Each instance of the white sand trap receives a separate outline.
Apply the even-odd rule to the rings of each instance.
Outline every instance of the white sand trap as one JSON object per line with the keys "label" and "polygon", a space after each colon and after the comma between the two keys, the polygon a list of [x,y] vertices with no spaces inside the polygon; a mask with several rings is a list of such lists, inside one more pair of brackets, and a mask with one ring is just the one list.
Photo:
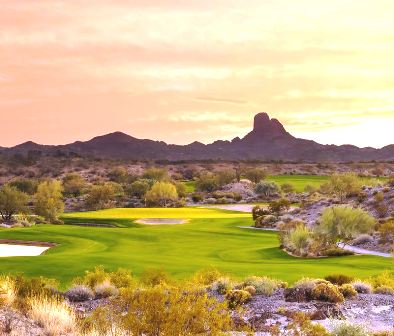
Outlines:
{"label": "white sand trap", "polygon": [[188,222],[189,221],[185,219],[167,218],[145,218],[143,219],[139,219],[135,221],[135,223],[149,225],[169,225],[184,224]]}
{"label": "white sand trap", "polygon": [[22,245],[4,244],[0,244],[0,257],[6,257],[27,256],[36,256],[40,255],[50,248],[49,246],[36,246]]}
{"label": "white sand trap", "polygon": [[256,205],[244,204],[229,204],[227,205],[210,205],[205,207],[208,208],[212,208],[226,210],[242,212],[251,213],[253,208]]}

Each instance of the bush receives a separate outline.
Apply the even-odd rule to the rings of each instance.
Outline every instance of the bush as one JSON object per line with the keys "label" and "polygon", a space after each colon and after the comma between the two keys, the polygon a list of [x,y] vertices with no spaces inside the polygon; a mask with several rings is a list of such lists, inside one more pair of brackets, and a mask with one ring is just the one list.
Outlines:
{"label": "bush", "polygon": [[352,283],[353,288],[358,292],[356,293],[363,294],[371,294],[372,292],[372,286],[369,284],[365,282],[358,280],[357,280]]}
{"label": "bush", "polygon": [[258,228],[272,228],[277,221],[278,219],[276,216],[272,215],[268,215],[266,216],[262,216],[256,219],[255,223],[255,227]]}
{"label": "bush", "polygon": [[168,273],[161,269],[148,269],[142,274],[141,278],[141,282],[145,285],[148,286],[152,286],[152,287],[160,285],[169,284],[171,281],[170,277]]}
{"label": "bush", "polygon": [[151,180],[144,179],[140,179],[132,183],[127,187],[126,188],[126,192],[129,196],[133,196],[139,198],[143,198],[148,191],[152,185]]}
{"label": "bush", "polygon": [[375,228],[376,221],[369,213],[362,209],[348,207],[344,207],[334,207],[325,209],[321,217],[319,225],[316,228],[317,233],[322,237],[326,237],[327,241],[334,243],[338,240],[342,240],[347,241],[355,238],[361,234],[366,234],[371,232]]}
{"label": "bush", "polygon": [[156,182],[149,191],[145,194],[145,199],[148,206],[158,206],[165,207],[177,201],[178,199],[178,194],[176,188],[173,184],[166,182]]}
{"label": "bush", "polygon": [[370,336],[370,334],[362,325],[358,325],[350,324],[347,322],[342,322],[336,325],[335,325],[332,332],[333,336]]}
{"label": "bush", "polygon": [[28,303],[30,307],[28,314],[31,318],[44,328],[45,332],[49,335],[58,336],[73,333],[76,329],[76,318],[74,314],[67,304],[57,299],[45,297],[33,297],[29,299]]}
{"label": "bush", "polygon": [[77,173],[68,173],[70,174],[66,174],[63,178],[63,183],[64,193],[65,195],[70,196],[76,197],[82,194],[87,184],[85,180],[82,176]]}
{"label": "bush", "polygon": [[196,188],[198,191],[207,192],[212,192],[218,189],[218,183],[215,175],[211,173],[207,172],[205,173],[200,174],[200,175],[196,180]]}
{"label": "bush", "polygon": [[227,293],[225,297],[228,302],[228,304],[229,308],[233,309],[243,305],[251,300],[252,296],[251,295],[248,291],[242,290],[232,290]]}
{"label": "bush", "polygon": [[389,295],[394,295],[394,288],[387,286],[379,286],[381,287],[377,287],[374,291],[374,293],[378,294]]}
{"label": "bush", "polygon": [[204,200],[204,195],[201,193],[193,193],[191,197],[193,202],[196,203],[202,202],[203,198]]}
{"label": "bush", "polygon": [[94,294],[92,290],[88,287],[83,285],[76,285],[68,290],[65,294],[65,297],[71,302],[82,302],[90,300],[94,298]]}
{"label": "bush", "polygon": [[306,254],[309,246],[312,239],[312,234],[311,232],[306,226],[302,225],[298,225],[295,229],[290,232],[287,239],[287,243],[290,250],[295,251],[298,255],[302,255]]}
{"label": "bush", "polygon": [[322,251],[321,254],[328,257],[343,256],[347,256],[354,255],[354,252],[342,249],[338,247],[332,247]]}
{"label": "bush", "polygon": [[338,285],[340,286],[345,284],[349,284],[354,281],[354,279],[353,277],[342,274],[335,274],[325,277],[325,279],[333,284]]}
{"label": "bush", "polygon": [[12,219],[15,214],[19,212],[23,212],[27,211],[28,196],[23,192],[19,191],[16,187],[13,187],[5,185],[0,190],[0,210],[2,219],[8,221]]}
{"label": "bush", "polygon": [[276,195],[280,192],[279,191],[278,185],[273,182],[266,182],[262,181],[258,183],[257,183],[254,189],[256,194],[266,197],[271,197]]}
{"label": "bush", "polygon": [[391,220],[383,224],[379,227],[378,231],[380,235],[380,241],[383,243],[393,243],[394,241],[394,220]]}
{"label": "bush", "polygon": [[201,285],[207,286],[212,284],[216,281],[221,278],[223,278],[223,275],[216,269],[211,267],[202,270],[194,274],[192,278],[192,282],[196,284]]}
{"label": "bush", "polygon": [[389,287],[393,289],[394,289],[394,275],[388,271],[386,271],[382,273],[373,277],[369,278],[368,281],[374,288],[383,287]]}
{"label": "bush", "polygon": [[145,170],[143,174],[143,178],[148,180],[152,180],[157,182],[161,181],[165,181],[169,180],[168,170],[161,168],[149,168]]}
{"label": "bush", "polygon": [[135,282],[132,275],[131,271],[127,269],[121,268],[119,268],[115,271],[110,273],[109,276],[110,281],[115,287],[120,289],[123,288],[127,288],[132,286]]}
{"label": "bush", "polygon": [[219,294],[223,295],[232,290],[233,286],[233,284],[229,278],[221,278],[217,280],[211,285],[211,289]]}
{"label": "bush", "polygon": [[282,211],[287,210],[289,209],[291,204],[290,201],[284,198],[282,198],[278,200],[271,201],[269,205],[269,211],[272,213],[279,215]]}
{"label": "bush", "polygon": [[85,201],[85,205],[87,209],[98,210],[112,207],[115,204],[117,193],[114,183],[106,183],[101,185],[94,185],[90,190]]}
{"label": "bush", "polygon": [[242,289],[248,292],[253,296],[256,294],[256,288],[253,286],[247,286]]}
{"label": "bush", "polygon": [[49,222],[54,223],[58,222],[59,216],[63,213],[64,209],[63,196],[62,197],[63,188],[61,182],[54,180],[42,182],[39,186],[35,195],[35,200],[34,205],[36,214],[45,218],[45,220]]}
{"label": "bush", "polygon": [[232,183],[235,179],[236,178],[235,173],[233,170],[227,169],[228,170],[223,170],[216,172],[216,177],[218,186],[222,187],[223,186]]}
{"label": "bush", "polygon": [[293,185],[289,183],[285,183],[281,185],[281,188],[280,186],[282,192],[287,194],[295,192],[293,191],[295,190]]}
{"label": "bush", "polygon": [[15,282],[11,277],[7,276],[2,276],[0,279],[0,307],[5,306],[5,307],[9,307],[13,305],[16,299],[16,295],[17,295],[15,286]]}
{"label": "bush", "polygon": [[279,288],[283,285],[285,285],[276,280],[266,277],[258,277],[254,276],[252,277],[246,278],[243,283],[243,287],[252,286],[255,288],[257,294],[268,296],[270,296]]}
{"label": "bush", "polygon": [[269,215],[269,211],[266,208],[258,206],[254,206],[252,210],[252,211],[253,220],[255,220],[262,216],[264,216]]}
{"label": "bush", "polygon": [[312,291],[312,297],[316,300],[334,303],[341,303],[345,301],[344,297],[340,291],[339,290],[337,286],[330,284],[322,283],[315,286]]}
{"label": "bush", "polygon": [[358,293],[351,284],[344,284],[339,287],[339,290],[345,298],[352,298],[356,297]]}
{"label": "bush", "polygon": [[247,170],[244,175],[245,175],[246,179],[247,179],[256,184],[263,180],[267,177],[267,174],[265,170],[257,168],[253,168]]}
{"label": "bush", "polygon": [[111,282],[107,280],[102,283],[95,286],[94,291],[96,295],[96,298],[100,299],[102,298],[106,298],[110,297],[115,296],[120,292],[118,290],[113,284],[109,283]]}
{"label": "bush", "polygon": [[346,173],[342,174],[336,174],[332,175],[327,185],[327,190],[331,195],[336,196],[342,201],[347,197],[351,196],[356,195],[361,191],[362,183],[361,179],[357,175],[353,173]]}

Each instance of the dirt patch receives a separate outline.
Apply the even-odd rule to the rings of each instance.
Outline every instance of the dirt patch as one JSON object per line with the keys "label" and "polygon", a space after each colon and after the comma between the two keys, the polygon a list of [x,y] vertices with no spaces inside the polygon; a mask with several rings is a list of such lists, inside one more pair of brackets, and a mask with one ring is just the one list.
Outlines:
{"label": "dirt patch", "polygon": [[0,244],[15,245],[31,246],[42,247],[53,247],[57,245],[57,244],[49,242],[40,242],[32,241],[14,240],[4,239],[0,239]]}
{"label": "dirt patch", "polygon": [[171,225],[184,224],[188,222],[189,221],[185,219],[165,218],[146,218],[142,219],[139,219],[134,222],[138,224],[151,225]]}

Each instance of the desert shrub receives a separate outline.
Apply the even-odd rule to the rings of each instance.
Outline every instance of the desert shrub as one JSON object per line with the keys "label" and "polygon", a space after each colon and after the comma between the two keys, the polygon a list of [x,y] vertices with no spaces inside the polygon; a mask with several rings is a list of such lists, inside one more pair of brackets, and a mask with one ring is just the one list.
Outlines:
{"label": "desert shrub", "polygon": [[334,274],[332,275],[326,276],[325,279],[326,280],[333,284],[341,286],[341,285],[353,283],[354,279],[353,277],[342,274]]}
{"label": "desert shrub", "polygon": [[227,293],[228,291],[232,290],[233,286],[234,286],[232,281],[228,278],[220,278],[214,282],[211,286],[211,290],[223,295]]}
{"label": "desert shrub", "polygon": [[28,197],[26,193],[19,191],[16,187],[6,186],[0,187],[0,211],[2,219],[7,221],[12,219],[15,214],[19,212],[23,212],[27,211]]}
{"label": "desert shrub", "polygon": [[120,167],[115,167],[110,170],[107,175],[108,179],[111,181],[121,184],[126,184],[134,182],[136,178],[135,176],[129,173],[125,167],[119,166]]}
{"label": "desert shrub", "polygon": [[287,210],[289,209],[291,204],[290,201],[284,198],[282,198],[278,200],[271,201],[269,205],[269,211],[272,213],[279,215],[282,211]]}
{"label": "desert shrub", "polygon": [[254,206],[252,210],[253,221],[262,216],[268,215],[269,213],[268,209],[267,209],[263,207],[258,206]]}
{"label": "desert shrub", "polygon": [[256,194],[266,197],[271,197],[276,195],[279,193],[279,189],[277,184],[273,182],[268,182],[262,181],[258,183],[257,183],[254,190]]}
{"label": "desert shrub", "polygon": [[361,234],[366,234],[371,232],[374,228],[376,221],[369,213],[362,209],[357,208],[345,207],[339,206],[341,207],[333,207],[325,209],[320,219],[320,222],[316,228],[316,232],[322,237],[326,237],[327,241],[334,243],[339,240],[347,241],[355,238]]}
{"label": "desert shrub", "polygon": [[216,178],[218,186],[223,186],[232,183],[235,179],[236,178],[235,171],[230,169],[224,169],[226,170],[221,170],[216,172]]}
{"label": "desert shrub", "polygon": [[135,181],[126,187],[126,193],[130,196],[141,198],[146,194],[151,187],[152,185],[152,181],[150,180],[144,179],[140,179]]}
{"label": "desert shrub", "polygon": [[228,303],[229,308],[233,309],[243,305],[251,300],[252,296],[248,291],[242,290],[232,290],[227,293],[225,297]]}
{"label": "desert shrub", "polygon": [[38,180],[36,179],[22,178],[17,178],[19,179],[12,180],[9,184],[9,186],[14,187],[20,191],[25,193],[29,195],[34,195],[37,190],[38,184]]}
{"label": "desert shrub", "polygon": [[306,185],[304,189],[305,192],[311,194],[315,193],[317,190],[317,188],[311,185]]}
{"label": "desert shrub", "polygon": [[5,307],[9,307],[13,305],[16,299],[16,295],[17,295],[14,281],[11,277],[7,276],[3,276],[1,277],[0,278],[0,307],[5,306]]}
{"label": "desert shrub", "polygon": [[389,243],[394,241],[394,220],[391,220],[381,225],[380,226],[378,230],[378,231],[380,235],[380,241],[383,243]]}
{"label": "desert shrub", "polygon": [[169,179],[168,171],[166,169],[162,168],[149,168],[144,171],[143,176],[144,179],[152,180],[157,182],[162,181],[168,181]]}
{"label": "desert shrub", "polygon": [[101,185],[95,185],[91,187],[86,198],[85,203],[86,209],[97,210],[113,207],[115,203],[117,195],[119,191],[114,183],[108,182]]}
{"label": "desert shrub", "polygon": [[256,294],[256,288],[254,286],[250,286],[250,285],[245,287],[242,289],[248,292],[253,296]]}
{"label": "desert shrub", "polygon": [[321,250],[321,255],[329,257],[333,257],[346,256],[354,255],[354,252],[342,249],[343,248],[335,247],[335,246],[323,250],[322,252]]}
{"label": "desert shrub", "polygon": [[353,282],[352,285],[357,292],[357,293],[362,294],[371,294],[372,292],[372,286],[368,283],[364,282],[360,280],[357,280]]}
{"label": "desert shrub", "polygon": [[29,299],[28,303],[30,307],[28,315],[42,327],[48,335],[57,336],[72,333],[76,330],[76,319],[74,314],[68,305],[56,298],[40,297],[33,297]]}
{"label": "desert shrub", "polygon": [[227,331],[234,330],[231,324],[230,312],[226,306],[225,302],[219,303],[216,298],[212,298],[204,291],[191,288],[187,290],[179,288],[170,288],[161,286],[157,286],[143,289],[133,290],[128,289],[121,292],[119,296],[113,300],[109,308],[111,316],[113,311],[124,311],[124,314],[117,314],[114,318],[116,323],[121,326],[126,332],[126,334],[135,335],[208,335],[218,336]]}
{"label": "desert shrub", "polygon": [[315,336],[332,336],[324,327],[319,324],[314,324],[310,319],[305,313],[298,312],[293,316],[293,320],[286,328],[286,335]]}
{"label": "desert shrub", "polygon": [[37,215],[44,217],[46,221],[54,223],[58,222],[59,216],[63,213],[64,209],[63,197],[62,195],[63,189],[62,185],[59,181],[55,180],[50,180],[41,183],[38,187],[36,193],[34,197],[34,210]]}
{"label": "desert shrub", "polygon": [[307,251],[309,246],[312,239],[312,232],[304,225],[298,225],[294,230],[290,231],[290,232],[287,239],[286,247],[300,255],[304,255]]}
{"label": "desert shrub", "polygon": [[394,295],[394,288],[387,286],[379,286],[381,287],[377,287],[374,291],[374,293],[379,294],[390,295]]}
{"label": "desert shrub", "polygon": [[94,298],[94,294],[92,290],[88,287],[83,285],[77,285],[72,287],[65,293],[65,297],[71,302],[82,302],[90,300]]}
{"label": "desert shrub", "polygon": [[388,271],[384,271],[384,272],[377,275],[369,278],[368,281],[374,288],[385,287],[389,287],[394,289],[394,275]]}
{"label": "desert shrub", "polygon": [[127,288],[133,286],[135,283],[135,281],[130,270],[122,268],[118,268],[116,271],[109,273],[109,275],[110,283],[114,285],[115,287],[120,289],[123,288]]}
{"label": "desert shrub", "polygon": [[102,283],[98,284],[94,287],[94,292],[97,298],[101,299],[102,298],[106,298],[110,297],[115,296],[119,293],[118,289],[108,280],[107,280]]}
{"label": "desert shrub", "polygon": [[290,194],[288,193],[293,193],[294,191],[295,190],[293,185],[289,183],[285,183],[283,184],[282,184],[280,188],[283,193]]}
{"label": "desert shrub", "polygon": [[213,173],[207,172],[201,174],[200,175],[196,180],[196,188],[198,191],[207,192],[212,192],[218,189],[219,187],[216,177]]}
{"label": "desert shrub", "polygon": [[172,183],[166,182],[156,182],[149,191],[145,194],[145,199],[148,206],[158,206],[165,207],[169,205],[178,200],[178,194],[176,188]]}
{"label": "desert shrub", "polygon": [[330,195],[337,196],[342,202],[347,197],[351,196],[356,195],[361,191],[362,183],[361,179],[357,175],[353,173],[345,173],[343,174],[336,174],[332,175],[329,181],[326,186],[326,189]]}
{"label": "desert shrub", "polygon": [[93,270],[89,270],[85,271],[85,274],[83,278],[78,278],[74,279],[74,283],[78,285],[79,284],[85,285],[92,289],[94,289],[96,285],[97,285],[104,282],[110,278],[109,274],[105,271],[104,266],[100,265],[101,266],[96,266]]}
{"label": "desert shrub", "polygon": [[276,216],[272,215],[268,215],[266,216],[262,216],[256,219],[255,223],[255,227],[260,228],[272,228],[277,221],[278,219]]}
{"label": "desert shrub", "polygon": [[335,325],[332,331],[332,335],[335,336],[370,336],[370,333],[366,330],[364,326],[355,324],[351,324],[347,322],[342,322],[340,323]]}
{"label": "desert shrub", "polygon": [[221,278],[223,278],[223,274],[216,269],[217,268],[210,267],[199,271],[194,274],[191,281],[194,283],[198,285],[202,285],[206,286],[210,285],[216,281]]}
{"label": "desert shrub", "polygon": [[267,174],[265,170],[257,168],[253,168],[246,170],[244,174],[245,178],[256,184],[263,180],[267,177]]}
{"label": "desert shrub", "polygon": [[348,284],[344,284],[339,287],[339,290],[345,298],[352,298],[356,297],[358,293],[354,288],[352,285],[347,283]]}
{"label": "desert shrub", "polygon": [[63,178],[63,190],[64,194],[68,196],[72,196],[76,197],[82,194],[86,188],[87,184],[85,180],[80,174],[76,173],[68,173],[70,174],[66,174]]}
{"label": "desert shrub", "polygon": [[255,288],[257,294],[268,296],[271,296],[276,290],[282,286],[286,285],[285,284],[280,282],[280,281],[266,277],[259,277],[254,276],[246,278],[243,282],[243,287],[252,286]]}
{"label": "desert shrub", "polygon": [[358,246],[366,243],[371,242],[373,241],[373,237],[371,235],[365,234],[361,234],[361,235],[354,239],[352,243],[352,245]]}
{"label": "desert shrub", "polygon": [[330,284],[322,283],[315,286],[312,291],[312,297],[316,300],[335,303],[340,303],[344,302],[344,297],[340,291],[339,290],[337,286]]}
{"label": "desert shrub", "polygon": [[162,269],[146,269],[141,276],[141,281],[144,285],[149,286],[156,286],[161,285],[168,284],[172,282],[170,277],[168,273]]}
{"label": "desert shrub", "polygon": [[180,182],[174,182],[175,187],[178,195],[178,197],[182,198],[186,197],[187,193],[186,191],[186,187],[184,183]]}
{"label": "desert shrub", "polygon": [[191,197],[193,202],[196,203],[202,202],[203,198],[204,200],[204,195],[201,193],[193,193]]}

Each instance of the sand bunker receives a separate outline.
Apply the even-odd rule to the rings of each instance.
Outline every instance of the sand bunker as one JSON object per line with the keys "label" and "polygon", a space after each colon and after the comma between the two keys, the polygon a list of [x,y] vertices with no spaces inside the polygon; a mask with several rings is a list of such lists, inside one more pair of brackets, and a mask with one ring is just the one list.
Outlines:
{"label": "sand bunker", "polygon": [[169,225],[184,224],[188,222],[189,221],[185,219],[165,218],[145,218],[143,219],[139,219],[135,221],[135,223],[149,225]]}
{"label": "sand bunker", "polygon": [[6,257],[27,256],[36,256],[40,255],[50,248],[50,246],[34,246],[24,245],[4,244],[0,244],[0,257]]}

